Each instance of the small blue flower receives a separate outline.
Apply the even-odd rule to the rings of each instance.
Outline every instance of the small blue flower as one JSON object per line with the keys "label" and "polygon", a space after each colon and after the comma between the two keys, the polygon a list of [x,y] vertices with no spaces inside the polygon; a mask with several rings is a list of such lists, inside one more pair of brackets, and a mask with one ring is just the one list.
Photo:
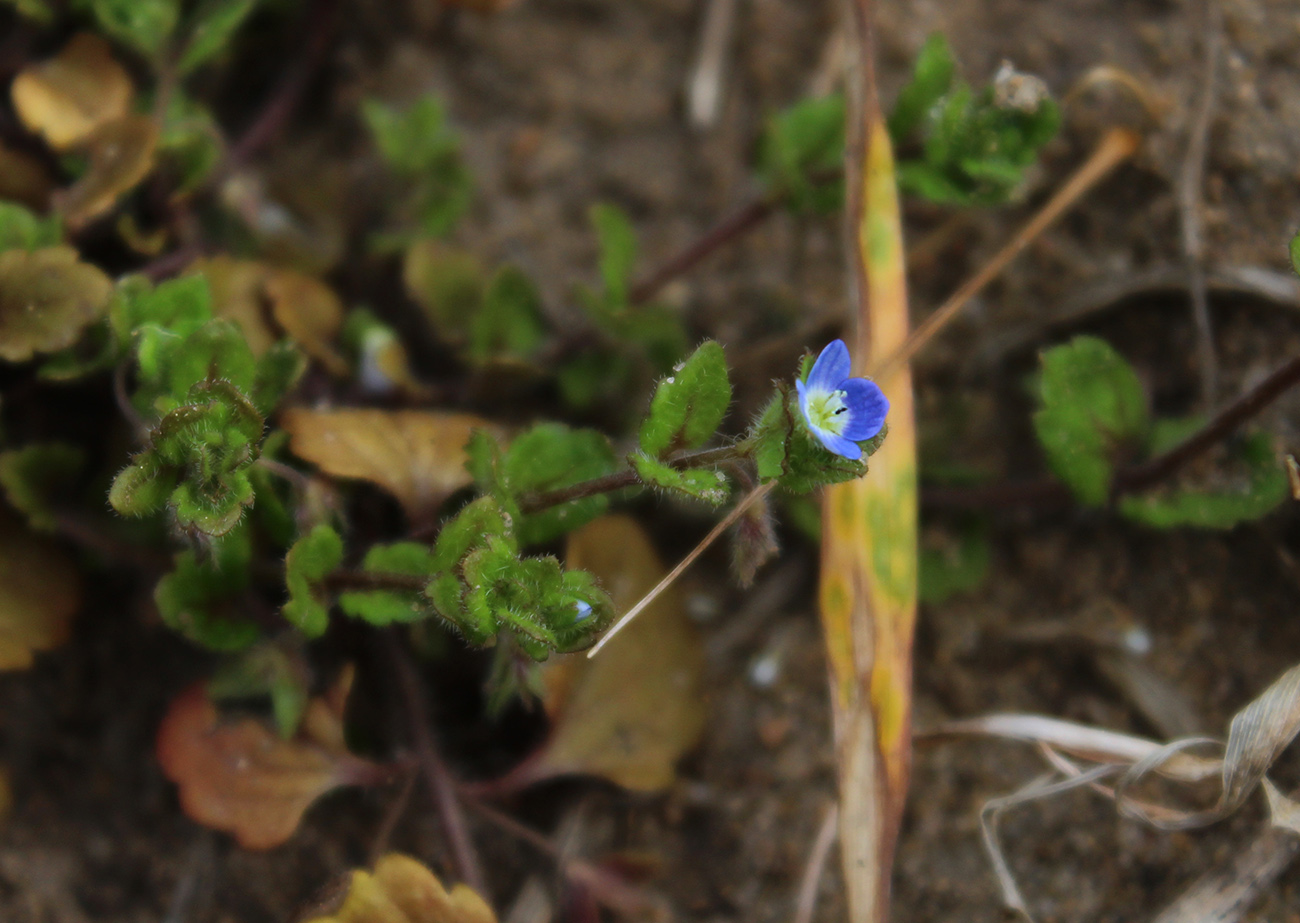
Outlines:
{"label": "small blue flower", "polygon": [[879,387],[872,381],[857,377],[850,377],[851,363],[847,345],[837,338],[825,347],[812,367],[806,381],[796,380],[800,409],[810,430],[831,453],[856,461],[862,457],[860,442],[876,437],[883,426],[889,407],[889,402]]}
{"label": "small blue flower", "polygon": [[575,605],[576,614],[574,620],[575,624],[581,622],[592,616],[592,606],[584,600],[576,600]]}

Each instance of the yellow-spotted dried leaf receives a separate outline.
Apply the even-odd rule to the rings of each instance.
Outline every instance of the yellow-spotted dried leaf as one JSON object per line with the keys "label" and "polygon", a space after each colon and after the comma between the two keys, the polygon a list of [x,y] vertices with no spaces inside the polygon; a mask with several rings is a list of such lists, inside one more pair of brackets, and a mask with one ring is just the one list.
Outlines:
{"label": "yellow-spotted dried leaf", "polygon": [[349,374],[348,364],[335,345],[343,324],[344,310],[341,300],[331,288],[316,278],[293,270],[272,269],[262,287],[274,320],[308,355],[333,374],[341,376]]}
{"label": "yellow-spotted dried leaf", "polygon": [[15,362],[29,360],[34,354],[53,352],[72,345],[88,325],[104,314],[112,292],[111,280],[98,268],[80,261],[76,251],[66,246],[34,250],[11,250],[0,254],[0,359]]}
{"label": "yellow-spotted dried leaf", "polygon": [[427,411],[395,411],[364,409],[314,410],[295,408],[284,413],[281,424],[290,435],[290,447],[296,455],[317,465],[323,472],[337,477],[361,479],[377,484],[400,501],[413,522],[427,522],[451,493],[472,483],[466,468],[465,446],[474,430],[481,429],[500,435],[500,428],[481,417],[469,414]]}
{"label": "yellow-spotted dried leaf", "polygon": [[[520,769],[519,781],[529,783],[562,774],[598,775],[634,791],[660,791],[673,783],[676,763],[698,740],[706,720],[702,689],[703,651],[699,636],[688,619],[680,592],[670,587],[592,659],[580,654],[552,658],[543,666],[544,702],[553,722],[552,732],[540,752]],[[630,517],[618,515],[598,519],[569,536],[565,565],[591,571],[612,598],[617,611],[627,611],[667,573],[643,529]]]}
{"label": "yellow-spotted dried leaf", "polygon": [[8,514],[0,514],[0,670],[25,669],[31,665],[34,652],[50,650],[64,642],[68,636],[70,622],[80,602],[80,578],[77,570],[59,546],[31,533]]}
{"label": "yellow-spotted dried leaf", "polygon": [[[870,472],[863,478],[827,487],[823,495],[820,606],[829,670],[839,778],[841,851],[850,919],[886,921],[891,868],[910,772],[912,643],[917,604],[918,515],[915,425],[910,371],[905,368],[876,377],[890,403],[888,436],[870,461]],[[859,184],[852,263],[857,273],[852,287],[860,296],[853,337],[847,337],[857,374],[869,373],[906,340],[908,331],[906,281],[897,188],[889,136],[879,112],[872,108],[865,114],[867,138],[862,161],[851,168],[848,181]]]}
{"label": "yellow-spotted dried leaf", "polygon": [[157,124],[147,116],[131,113],[102,125],[85,144],[90,163],[86,173],[68,189],[55,195],[57,205],[70,227],[77,228],[110,211],[121,196],[135,188],[153,169],[159,133]]}
{"label": "yellow-spotted dried leaf", "polygon": [[430,870],[414,859],[400,854],[389,854],[378,860],[373,873],[362,870],[352,871],[349,888],[338,910],[327,916],[313,918],[307,923],[496,923],[496,917],[489,905],[469,885],[457,884],[449,892]]}
{"label": "yellow-spotted dried leaf", "polygon": [[202,682],[175,698],[158,729],[156,754],[165,775],[179,786],[182,808],[194,821],[231,834],[246,849],[269,849],[290,839],[309,805],[326,793],[341,786],[378,784],[390,774],[384,767],[349,753],[343,739],[343,712],[352,674],[347,669],[329,697],[311,700],[297,736],[285,741],[268,722],[252,717],[224,720]]}
{"label": "yellow-spotted dried leaf", "polygon": [[125,69],[113,58],[108,43],[93,34],[83,33],[74,37],[56,57],[27,67],[14,79],[11,89],[13,104],[21,120],[28,129],[42,135],[56,150],[67,150],[82,143],[104,125],[126,114],[133,94],[132,82]]}

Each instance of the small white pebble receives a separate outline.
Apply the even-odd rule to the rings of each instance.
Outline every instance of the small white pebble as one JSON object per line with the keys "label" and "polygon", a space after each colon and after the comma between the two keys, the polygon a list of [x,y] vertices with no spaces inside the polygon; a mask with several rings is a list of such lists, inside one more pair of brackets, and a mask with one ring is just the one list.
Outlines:
{"label": "small white pebble", "polygon": [[780,672],[780,659],[774,652],[762,656],[751,665],[749,672],[749,677],[752,684],[757,687],[763,689],[769,688],[775,684]]}

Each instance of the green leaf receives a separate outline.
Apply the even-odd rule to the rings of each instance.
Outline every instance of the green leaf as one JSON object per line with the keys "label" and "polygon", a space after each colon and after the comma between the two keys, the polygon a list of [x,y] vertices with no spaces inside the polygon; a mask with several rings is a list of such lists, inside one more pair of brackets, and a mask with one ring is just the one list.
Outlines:
{"label": "green leaf", "polygon": [[480,498],[468,504],[454,517],[442,527],[435,542],[432,569],[439,572],[448,572],[459,569],[466,555],[494,537],[513,543],[512,525],[510,518],[494,498],[489,496]]}
{"label": "green leaf", "polygon": [[[1186,526],[1209,529],[1228,529],[1240,523],[1260,519],[1286,500],[1290,493],[1289,481],[1267,434],[1257,433],[1245,439],[1238,448],[1236,470],[1228,475],[1220,475],[1214,484],[1199,488],[1183,485],[1164,487],[1144,494],[1124,496],[1119,503],[1119,510],[1124,516],[1153,528],[1166,529]],[[1173,444],[1180,442],[1189,428],[1196,428],[1194,420],[1176,422],[1165,438]]]}
{"label": "green leaf", "polygon": [[177,66],[182,74],[188,73],[209,60],[223,49],[256,6],[259,0],[207,0],[196,9],[189,23],[189,40]]}
{"label": "green leaf", "polygon": [[844,186],[841,174],[845,144],[846,107],[843,95],[838,93],[824,97],[804,100],[768,119],[759,148],[758,169],[760,180],[772,195],[782,197],[786,206],[797,213],[831,213],[843,206]]}
{"label": "green leaf", "polygon": [[117,475],[110,490],[108,500],[114,510],[124,516],[140,517],[159,511],[165,506],[179,482],[180,474],[175,467],[162,464],[156,455],[148,453],[136,457],[131,463]]}
{"label": "green leaf", "polygon": [[597,203],[590,208],[589,217],[596,231],[599,250],[599,268],[603,289],[601,306],[605,314],[616,314],[621,312],[629,306],[631,280],[637,258],[638,247],[635,232],[630,221],[622,210],[608,203]]}
{"label": "green leaf", "polygon": [[722,472],[711,469],[696,469],[678,470],[665,463],[640,453],[634,453],[629,459],[638,478],[647,486],[682,495],[717,506],[725,502],[730,494],[727,478]]}
{"label": "green leaf", "polygon": [[1081,335],[1067,344],[1047,350],[1040,356],[1042,368],[1038,383],[1039,410],[1034,414],[1034,427],[1052,470],[1066,483],[1081,503],[1097,507],[1107,501],[1117,452],[1127,444],[1140,444],[1145,440],[1149,427],[1145,397],[1136,374],[1130,365],[1102,339]]}
{"label": "green leaf", "polygon": [[266,697],[270,700],[277,730],[282,739],[291,739],[298,730],[309,699],[307,670],[300,656],[295,656],[276,643],[261,643],[247,650],[220,666],[207,683],[208,695],[215,700],[244,700]]}
{"label": "green leaf", "polygon": [[989,567],[990,547],[987,535],[983,529],[967,528],[959,540],[942,548],[924,547],[919,552],[918,597],[922,603],[938,604],[953,596],[977,589],[986,579]]}
{"label": "green leaf", "polygon": [[714,341],[705,341],[690,357],[675,368],[673,374],[660,382],[652,400],[649,414],[640,429],[640,444],[643,451],[651,457],[663,457],[679,450],[695,448],[715,435],[730,403],[732,394],[723,349]]}
{"label": "green leaf", "polygon": [[0,201],[0,252],[17,249],[34,250],[56,246],[62,242],[63,233],[61,223],[57,217],[42,218],[23,206],[12,202]]}
{"label": "green leaf", "polygon": [[955,72],[955,63],[949,46],[942,33],[933,33],[928,38],[918,55],[910,81],[900,91],[888,121],[889,132],[896,145],[902,143],[921,126],[928,113],[951,88]]}
{"label": "green leaf", "polygon": [[310,639],[321,636],[328,626],[329,597],[322,581],[343,562],[343,542],[338,533],[328,525],[321,524],[297,541],[288,551],[285,561],[286,582],[289,598],[283,608],[284,617]]}
{"label": "green leaf", "polygon": [[187,396],[188,402],[167,413],[151,433],[149,445],[134,457],[131,465],[117,476],[109,495],[110,504],[123,515],[143,515],[157,510],[165,499],[182,529],[194,529],[210,536],[222,536],[239,524],[245,507],[253,503],[254,491],[247,469],[257,458],[263,430],[263,418],[246,398],[228,381],[217,379],[196,384]]}
{"label": "green leaf", "polygon": [[547,331],[542,317],[540,296],[534,284],[522,271],[512,266],[504,266],[495,274],[484,295],[481,308],[470,316],[469,339],[469,355],[474,361],[481,362],[504,356],[524,358],[530,356],[541,344]]}
{"label": "green leaf", "polygon": [[73,502],[69,490],[84,466],[85,456],[81,447],[63,443],[41,443],[0,453],[0,484],[10,505],[25,515],[31,528],[37,531],[54,532],[58,527],[57,509]]}
{"label": "green leaf", "polygon": [[796,395],[783,384],[752,428],[746,439],[754,445],[753,454],[760,481],[776,480],[784,489],[797,494],[805,493],[818,487],[855,479],[867,473],[866,458],[875,452],[886,436],[887,428],[867,443],[862,443],[863,459],[855,461],[830,453],[811,434],[803,422]]}
{"label": "green leaf", "polygon": [[610,397],[627,391],[626,383],[631,379],[631,365],[626,357],[611,352],[585,351],[569,359],[557,370],[557,381],[561,396],[567,406],[580,410],[587,409]]}
{"label": "green leaf", "polygon": [[44,26],[49,26],[55,22],[56,16],[54,8],[50,5],[49,0],[4,0],[16,10],[19,14]]}
{"label": "green leaf", "polygon": [[1300,232],[1291,239],[1289,246],[1289,257],[1294,271],[1300,275]]}
{"label": "green leaf", "polygon": [[88,0],[89,5],[104,31],[113,38],[132,47],[148,58],[156,58],[175,29],[180,15],[180,0]]}
{"label": "green leaf", "polygon": [[256,360],[254,379],[250,394],[251,402],[263,416],[269,416],[287,393],[298,381],[305,372],[308,364],[306,356],[287,338],[275,344]]}
{"label": "green leaf", "polygon": [[[428,617],[430,613],[429,600],[422,590],[406,592],[394,590],[369,590],[341,592],[338,600],[340,607],[346,614],[378,626],[419,621]],[[431,579],[435,573],[433,550],[427,545],[414,542],[401,542],[392,544],[374,546],[367,552],[361,568],[368,573],[405,575]]]}
{"label": "green leaf", "polygon": [[174,177],[175,187],[174,196],[185,196],[200,188],[220,162],[223,155],[223,136],[215,118],[209,108],[177,88],[173,88],[163,117],[157,144],[158,154]]}
{"label": "green leaf", "polygon": [[420,238],[412,242],[406,251],[403,264],[403,278],[407,292],[423,310],[426,317],[437,335],[448,344],[460,346],[468,342],[473,321],[481,311],[487,285],[484,269],[476,256],[468,251],[452,247],[436,240]]}
{"label": "green leaf", "polygon": [[163,622],[189,640],[213,650],[232,651],[244,649],[259,639],[261,630],[243,614],[248,610],[248,602],[242,597],[248,588],[251,545],[247,528],[240,528],[212,544],[210,557],[201,563],[194,553],[189,551],[176,555],[176,568],[160,580],[155,589],[154,598]]}
{"label": "green leaf", "polygon": [[[606,436],[594,430],[575,430],[559,423],[544,423],[533,427],[512,441],[502,459],[502,473],[509,491],[516,496],[562,488],[611,473],[616,467],[615,457]],[[526,546],[549,541],[585,524],[603,513],[608,508],[608,496],[596,495],[564,503],[523,517],[516,527],[520,544]]]}
{"label": "green leaf", "polygon": [[446,234],[469,206],[472,192],[471,178],[461,159],[459,141],[447,123],[443,107],[435,97],[426,94],[406,110],[398,110],[375,100],[367,100],[363,103],[362,114],[376,145],[388,166],[398,175],[418,182],[407,201],[409,214],[425,235],[436,237]]}

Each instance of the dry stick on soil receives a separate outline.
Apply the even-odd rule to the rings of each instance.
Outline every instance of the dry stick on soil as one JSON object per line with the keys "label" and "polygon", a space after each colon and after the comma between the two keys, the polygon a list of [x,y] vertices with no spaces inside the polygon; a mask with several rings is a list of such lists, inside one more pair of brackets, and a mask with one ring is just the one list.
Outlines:
{"label": "dry stick on soil", "polygon": [[900,348],[872,371],[872,377],[884,379],[907,362],[968,304],[973,297],[1004,270],[1008,264],[1049,226],[1070,208],[1089,190],[1136,150],[1139,140],[1135,133],[1125,128],[1112,128],[1107,132],[1091,155],[1056,193],[1013,237],[1010,241],[924,321]]}
{"label": "dry stick on soil", "polygon": [[1204,255],[1201,200],[1207,154],[1208,133],[1214,106],[1223,28],[1219,0],[1204,0],[1206,19],[1204,34],[1204,81],[1199,102],[1189,132],[1186,152],[1180,173],[1178,195],[1183,251],[1187,269],[1201,378],[1201,402],[1206,409],[1213,405],[1217,392],[1218,368],[1212,323],[1209,312]]}
{"label": "dry stick on soil", "polygon": [[669,282],[690,270],[719,249],[758,226],[775,213],[781,203],[779,199],[764,197],[751,201],[713,227],[700,238],[675,255],[631,289],[629,300],[632,305],[640,305],[650,300]]}
{"label": "dry stick on soil", "polygon": [[481,895],[487,896],[486,882],[479,857],[472,841],[458,797],[455,781],[434,744],[423,685],[409,657],[392,634],[385,633],[384,642],[409,714],[411,734],[420,766],[438,813],[461,879]]}
{"label": "dry stick on soil", "polygon": [[737,0],[708,0],[701,32],[699,53],[687,85],[688,112],[692,128],[709,129],[716,123],[722,100],[729,50],[733,38]]}

